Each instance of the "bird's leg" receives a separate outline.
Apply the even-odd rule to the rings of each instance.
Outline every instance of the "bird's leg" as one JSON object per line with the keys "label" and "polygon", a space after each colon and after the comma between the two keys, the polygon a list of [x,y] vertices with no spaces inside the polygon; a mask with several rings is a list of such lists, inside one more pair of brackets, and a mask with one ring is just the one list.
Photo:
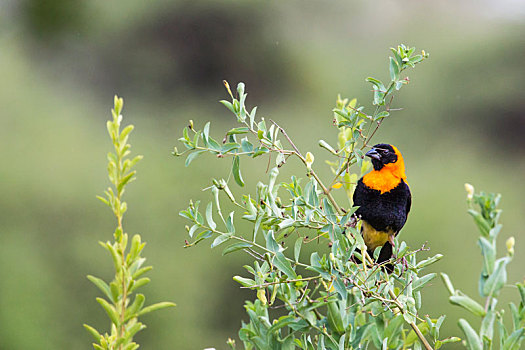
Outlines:
{"label": "bird's leg", "polygon": [[[408,269],[408,261],[403,257],[401,260],[403,267],[403,269],[402,274],[404,270]],[[388,241],[392,246],[394,249],[395,247],[394,235],[389,235],[388,237]],[[396,256],[395,251],[393,248],[393,257],[397,259],[397,254]]]}
{"label": "bird's leg", "polygon": [[394,235],[388,235],[388,241],[391,245],[393,249],[392,250],[392,256],[395,258],[397,258],[397,256],[395,252],[395,246]]}

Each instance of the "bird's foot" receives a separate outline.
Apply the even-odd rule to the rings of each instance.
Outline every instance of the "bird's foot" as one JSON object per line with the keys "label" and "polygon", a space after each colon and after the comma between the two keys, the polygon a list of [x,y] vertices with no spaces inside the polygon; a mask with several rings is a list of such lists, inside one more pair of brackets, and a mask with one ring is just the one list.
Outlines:
{"label": "bird's foot", "polygon": [[402,269],[400,273],[400,275],[401,277],[403,273],[407,270],[408,270],[408,262],[405,257],[402,257],[401,260],[402,265]]}

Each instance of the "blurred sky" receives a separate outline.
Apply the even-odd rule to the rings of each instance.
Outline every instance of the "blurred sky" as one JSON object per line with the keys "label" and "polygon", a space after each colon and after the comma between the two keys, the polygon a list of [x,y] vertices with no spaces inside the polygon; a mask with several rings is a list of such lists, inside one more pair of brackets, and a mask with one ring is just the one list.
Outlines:
{"label": "blurred sky", "polygon": [[[0,179],[0,349],[90,349],[91,339],[82,322],[105,330],[109,322],[95,300],[98,291],[85,277],[88,273],[110,279],[112,262],[96,242],[111,239],[114,221],[109,210],[94,198],[107,187],[106,154],[111,148],[105,129],[114,94],[125,97],[124,120],[137,126],[131,138],[134,153],[146,156],[138,166],[138,178],[126,192],[129,209],[124,222],[129,233],[140,233],[147,244],[144,254],[154,267],[151,284],[144,289],[149,302],[168,300],[176,302],[178,308],[143,317],[148,328],[137,337],[144,349],[200,349],[211,346],[224,350],[227,337],[235,337],[243,316],[243,300],[254,295],[239,289],[231,276],[243,273],[241,266],[251,261],[241,254],[224,257],[204,244],[188,250],[182,249],[186,223],[177,214],[192,199],[209,199],[200,189],[209,185],[211,177],[227,176],[228,164],[209,158],[196,160],[190,168],[184,168],[184,160],[169,155],[187,121],[192,118],[198,128],[211,119],[212,133],[218,137],[235,124],[234,118],[217,101],[227,97],[221,79],[246,82],[249,106],[259,105],[258,114],[279,121],[303,152],[313,151],[321,177],[330,175],[321,160],[328,155],[316,145],[319,138],[336,143],[331,112],[338,93],[370,107],[371,95],[366,76],[387,79],[389,48],[402,42],[430,52],[430,58],[408,74],[412,82],[396,98],[395,104],[404,108],[386,122],[374,140],[396,144],[403,152],[414,199],[412,213],[400,237],[415,248],[427,241],[432,254],[441,253],[446,257],[434,268],[449,273],[457,288],[475,297],[481,263],[475,227],[466,213],[464,182],[470,182],[478,189],[502,193],[503,222],[500,249],[508,236],[515,235],[517,256],[509,268],[509,281],[523,281],[525,242],[523,231],[525,152],[525,83],[525,3],[521,1],[298,1],[158,1],[0,0],[0,140],[2,160]],[[466,313],[448,304],[447,293],[438,279],[424,293],[423,310],[434,316],[447,313],[442,336],[461,335],[455,321]],[[258,179],[265,179],[266,163],[246,162],[243,173],[250,191]],[[510,287],[503,292],[501,307],[509,300],[517,300],[517,292]],[[279,180],[284,181],[301,167],[291,161]]]}

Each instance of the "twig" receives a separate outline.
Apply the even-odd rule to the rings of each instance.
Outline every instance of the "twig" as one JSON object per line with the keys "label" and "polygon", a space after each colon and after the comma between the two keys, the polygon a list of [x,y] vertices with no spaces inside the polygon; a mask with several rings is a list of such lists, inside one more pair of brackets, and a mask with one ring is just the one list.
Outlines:
{"label": "twig", "polygon": [[271,118],[270,120],[281,132],[286,138],[290,144],[294,149],[297,153],[298,155],[302,157],[302,155],[298,149],[288,135],[285,130],[281,127],[274,121]]}
{"label": "twig", "polygon": [[[331,194],[329,189],[327,189],[313,169],[310,169],[310,173],[321,187],[324,193],[330,201],[338,213],[338,214],[342,215],[343,213],[341,209]],[[269,120],[281,131],[293,148],[295,150],[296,154],[301,160],[306,165],[306,160],[283,128],[279,126],[276,122],[271,119]]]}
{"label": "twig", "polygon": [[[427,350],[433,350],[433,349],[426,339],[417,326],[414,322],[410,322],[409,324],[412,328]],[[403,314],[407,313],[407,312],[403,307],[399,301],[398,302],[397,297],[392,290],[389,290],[389,294],[394,300],[394,302],[401,312]]]}
{"label": "twig", "polygon": [[247,289],[260,288],[264,288],[273,285],[291,283],[306,281],[321,278],[320,274],[319,276],[316,276],[298,279],[290,279],[282,281],[278,281],[265,283],[259,285],[247,286],[242,286],[239,288]]}
{"label": "twig", "polygon": [[264,261],[264,258],[261,256],[256,252],[248,248],[243,250],[255,259],[260,261]]}

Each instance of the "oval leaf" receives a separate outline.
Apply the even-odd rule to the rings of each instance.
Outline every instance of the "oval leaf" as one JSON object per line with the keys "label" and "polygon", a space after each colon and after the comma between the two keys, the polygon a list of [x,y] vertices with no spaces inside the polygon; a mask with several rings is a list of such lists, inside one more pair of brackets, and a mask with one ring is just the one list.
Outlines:
{"label": "oval leaf", "polygon": [[223,250],[222,254],[223,256],[236,251],[243,249],[252,247],[253,245],[249,243],[241,242],[240,243],[236,243],[229,246]]}
{"label": "oval leaf", "polygon": [[235,156],[233,159],[232,171],[235,181],[238,185],[242,187],[244,186],[244,182],[240,172],[239,162],[240,162],[239,156]]}
{"label": "oval leaf", "polygon": [[449,300],[452,304],[460,306],[464,308],[469,311],[475,315],[483,317],[486,313],[483,307],[478,303],[474,300],[467,296],[463,295],[454,295],[449,297]]}

